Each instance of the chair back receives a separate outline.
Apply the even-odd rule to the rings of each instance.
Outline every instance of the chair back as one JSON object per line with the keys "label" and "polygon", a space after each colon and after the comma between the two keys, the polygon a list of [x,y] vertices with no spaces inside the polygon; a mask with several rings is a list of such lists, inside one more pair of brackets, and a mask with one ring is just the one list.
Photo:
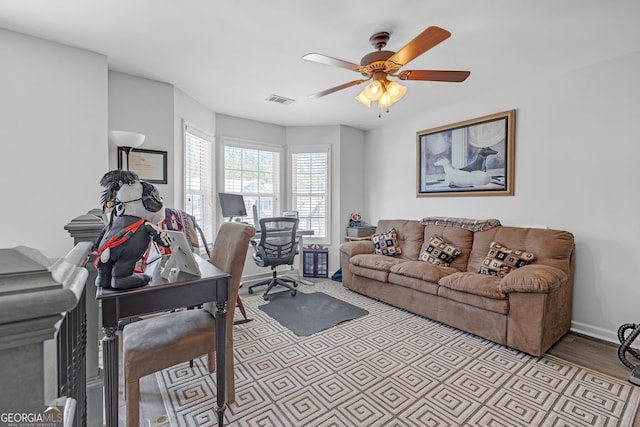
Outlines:
{"label": "chair back", "polygon": [[[233,325],[233,315],[249,245],[252,238],[256,233],[255,228],[251,225],[232,222],[224,222],[221,226],[217,234],[209,262],[231,276],[229,281],[228,292],[229,290],[227,325]],[[204,305],[205,309],[211,313],[215,313],[215,307],[214,303],[208,303]]]}
{"label": "chair back", "polygon": [[274,217],[270,218],[260,218],[260,241],[255,247],[256,252],[255,256],[261,258],[265,266],[274,266],[288,264],[292,266],[297,249],[296,234],[299,220],[297,218],[285,217]]}

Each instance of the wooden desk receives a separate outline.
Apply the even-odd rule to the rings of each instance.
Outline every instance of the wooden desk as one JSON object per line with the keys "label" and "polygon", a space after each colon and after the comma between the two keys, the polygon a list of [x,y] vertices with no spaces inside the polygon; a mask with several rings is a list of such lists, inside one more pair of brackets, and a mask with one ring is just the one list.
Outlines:
{"label": "wooden desk", "polygon": [[217,394],[216,411],[218,415],[218,426],[223,426],[223,416],[226,405],[225,385],[226,357],[225,345],[226,339],[226,307],[228,299],[228,274],[223,272],[202,258],[196,255],[202,276],[198,277],[185,273],[173,274],[164,280],[160,275],[161,265],[166,259],[156,261],[147,267],[146,273],[152,276],[151,282],[146,286],[125,291],[120,291],[108,288],[97,288],[96,297],[101,304],[103,332],[102,348],[104,372],[106,425],[112,427],[118,427],[118,391],[119,365],[118,361],[119,349],[118,338],[116,333],[120,319],[201,304],[210,301],[216,301],[216,366]]}

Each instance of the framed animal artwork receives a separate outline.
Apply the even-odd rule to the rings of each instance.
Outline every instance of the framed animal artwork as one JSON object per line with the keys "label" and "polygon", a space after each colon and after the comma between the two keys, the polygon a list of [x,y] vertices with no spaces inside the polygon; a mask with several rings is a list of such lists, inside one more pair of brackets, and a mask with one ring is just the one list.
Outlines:
{"label": "framed animal artwork", "polygon": [[417,132],[416,142],[417,150],[417,197],[446,196],[509,196],[514,194],[515,109],[427,130]]}

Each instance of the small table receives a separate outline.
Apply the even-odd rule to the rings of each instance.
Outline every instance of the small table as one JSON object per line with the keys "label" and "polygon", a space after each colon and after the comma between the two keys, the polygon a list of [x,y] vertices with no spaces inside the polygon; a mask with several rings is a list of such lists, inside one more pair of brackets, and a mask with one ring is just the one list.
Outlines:
{"label": "small table", "polygon": [[162,264],[166,261],[166,257],[147,266],[146,273],[152,276],[150,283],[146,286],[124,291],[107,288],[97,288],[96,298],[101,304],[103,339],[103,353],[106,427],[118,427],[118,391],[119,365],[118,360],[119,350],[118,337],[116,333],[120,319],[196,305],[211,301],[216,301],[216,362],[217,395],[216,410],[218,417],[218,426],[223,426],[223,416],[226,405],[225,385],[226,381],[226,353],[225,349],[226,337],[226,308],[228,300],[228,275],[202,258],[196,255],[202,275],[196,276],[185,273],[171,274],[167,280],[160,277]]}

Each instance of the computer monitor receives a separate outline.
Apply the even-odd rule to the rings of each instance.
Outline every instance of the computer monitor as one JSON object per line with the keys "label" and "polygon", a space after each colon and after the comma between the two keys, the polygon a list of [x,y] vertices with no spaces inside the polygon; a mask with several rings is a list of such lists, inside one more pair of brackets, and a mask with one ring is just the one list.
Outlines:
{"label": "computer monitor", "polygon": [[232,221],[234,217],[246,217],[247,215],[245,204],[243,196],[239,194],[225,193],[220,192],[218,195],[219,202],[221,209],[223,217],[229,218],[229,221]]}

